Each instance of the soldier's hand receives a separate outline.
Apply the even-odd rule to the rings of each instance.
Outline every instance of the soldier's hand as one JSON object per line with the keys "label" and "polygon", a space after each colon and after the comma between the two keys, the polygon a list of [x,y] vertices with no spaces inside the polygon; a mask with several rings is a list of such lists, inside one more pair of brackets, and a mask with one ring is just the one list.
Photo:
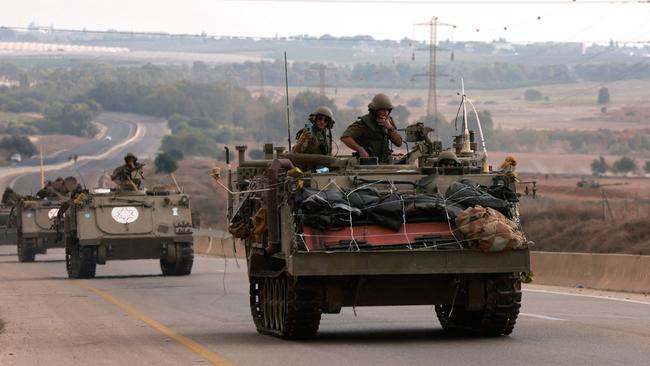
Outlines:
{"label": "soldier's hand", "polygon": [[389,129],[393,127],[392,126],[389,119],[387,118],[382,118],[380,117],[376,119],[379,126]]}
{"label": "soldier's hand", "polygon": [[360,149],[362,150],[358,151],[360,157],[363,158],[368,158],[369,156],[368,152],[364,149]]}
{"label": "soldier's hand", "polygon": [[300,136],[299,143],[304,143],[310,136],[311,138],[311,133],[308,129],[304,128],[303,128]]}

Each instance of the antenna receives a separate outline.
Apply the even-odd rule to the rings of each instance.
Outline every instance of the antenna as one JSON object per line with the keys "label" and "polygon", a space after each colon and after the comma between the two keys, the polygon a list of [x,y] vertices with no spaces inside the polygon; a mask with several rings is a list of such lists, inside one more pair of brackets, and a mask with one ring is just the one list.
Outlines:
{"label": "antenna", "polygon": [[289,151],[291,151],[291,141],[290,120],[290,113],[289,98],[288,79],[287,56],[286,50],[284,53],[285,80],[286,103],[287,123],[287,132]]}
{"label": "antenna", "polygon": [[465,79],[461,78],[461,90],[462,96],[463,118],[463,144],[461,152],[466,153],[471,152],[470,141],[470,137],[468,127],[467,117],[466,98],[465,90],[464,85],[464,80]]}

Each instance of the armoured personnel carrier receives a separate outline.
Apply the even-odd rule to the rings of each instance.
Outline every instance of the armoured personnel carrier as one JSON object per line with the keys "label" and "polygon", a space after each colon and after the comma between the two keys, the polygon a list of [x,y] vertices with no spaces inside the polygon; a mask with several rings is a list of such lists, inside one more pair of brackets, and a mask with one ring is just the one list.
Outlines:
{"label": "armoured personnel carrier", "polygon": [[58,212],[63,200],[56,200],[40,199],[36,197],[27,196],[21,199],[17,204],[12,215],[16,216],[9,219],[15,223],[17,235],[16,239],[17,251],[19,262],[35,262],[35,254],[46,254],[48,249],[53,248],[64,248],[64,243],[56,232],[55,223]]}
{"label": "armoured personnel carrier", "polygon": [[258,332],[288,339],[309,338],[317,332],[322,313],[339,313],[342,307],[401,305],[433,305],[443,329],[485,336],[509,335],[513,330],[520,310],[522,276],[530,271],[529,250],[519,224],[514,173],[507,167],[500,171],[493,171],[487,166],[485,154],[476,152],[477,144],[469,131],[457,137],[452,150],[443,151],[440,143],[428,139],[431,129],[418,123],[405,129],[406,140],[415,144],[408,154],[387,165],[365,165],[359,158],[283,153],[284,149],[266,145],[264,160],[246,160],[246,146],[238,146],[239,167],[228,175],[230,232],[245,244],[250,288],[250,309]]}
{"label": "armoured personnel carrier", "polygon": [[12,206],[0,205],[0,245],[15,245],[17,237],[17,231],[15,223],[12,225],[12,215],[11,215],[13,208]]}
{"label": "armoured personnel carrier", "polygon": [[174,190],[124,190],[103,188],[78,192],[62,209],[59,218],[65,239],[67,273],[70,278],[93,278],[95,274],[97,264],[104,264],[109,260],[148,259],[159,259],[163,275],[190,275],[193,263],[192,221],[189,196]]}

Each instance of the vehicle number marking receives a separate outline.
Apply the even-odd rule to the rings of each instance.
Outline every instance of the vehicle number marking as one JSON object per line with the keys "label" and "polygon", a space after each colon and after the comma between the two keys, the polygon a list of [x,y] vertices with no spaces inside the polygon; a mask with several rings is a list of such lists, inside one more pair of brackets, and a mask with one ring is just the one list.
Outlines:
{"label": "vehicle number marking", "polygon": [[177,207],[173,207],[172,210],[172,215],[174,216],[178,216],[178,209]]}
{"label": "vehicle number marking", "polygon": [[59,209],[57,208],[53,208],[55,209],[50,209],[48,212],[48,217],[50,220],[56,217],[58,213]]}

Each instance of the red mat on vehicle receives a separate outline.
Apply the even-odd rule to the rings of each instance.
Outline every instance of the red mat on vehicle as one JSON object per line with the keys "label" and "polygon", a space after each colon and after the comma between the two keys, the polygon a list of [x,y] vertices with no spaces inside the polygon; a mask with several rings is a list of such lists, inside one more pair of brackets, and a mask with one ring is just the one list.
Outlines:
{"label": "red mat on vehicle", "polygon": [[449,240],[453,238],[448,222],[424,222],[422,223],[411,223],[403,224],[399,231],[395,231],[378,225],[369,225],[349,227],[343,227],[326,230],[322,230],[305,225],[303,225],[303,240],[308,250],[323,250],[340,246],[348,246],[354,238],[358,244],[373,246],[384,246],[405,245],[430,238],[436,238]]}

